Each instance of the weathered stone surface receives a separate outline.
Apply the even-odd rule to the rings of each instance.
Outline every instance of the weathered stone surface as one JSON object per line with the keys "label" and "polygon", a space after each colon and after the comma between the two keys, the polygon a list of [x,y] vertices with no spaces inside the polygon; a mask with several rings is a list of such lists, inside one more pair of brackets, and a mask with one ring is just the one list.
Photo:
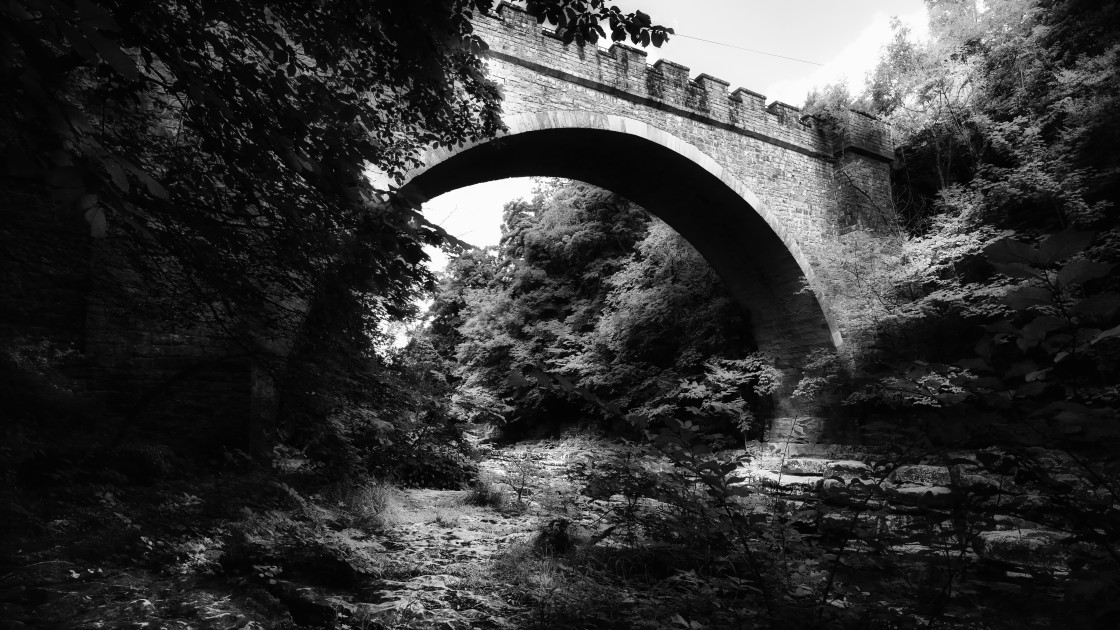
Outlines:
{"label": "weathered stone surface", "polygon": [[834,460],[850,460],[869,457],[875,452],[873,447],[848,444],[836,444],[824,442],[810,444],[804,443],[790,443],[778,441],[762,443],[760,450],[760,456],[775,456],[782,458],[802,457],[811,458],[820,458]]}
{"label": "weathered stone surface", "polygon": [[[663,60],[649,66],[644,52],[618,44],[606,50],[565,44],[517,7],[502,3],[495,16],[476,16],[474,30],[489,43],[488,74],[503,89],[503,119],[509,131],[498,140],[430,151],[423,166],[406,184],[426,197],[477,182],[519,175],[548,175],[578,179],[615,190],[666,220],[703,253],[750,314],[759,348],[777,357],[786,370],[788,387],[796,383],[796,368],[808,350],[842,343],[847,323],[835,320],[827,303],[842,281],[826,255],[842,236],[857,231],[875,232],[892,207],[889,179],[892,150],[887,126],[855,111],[844,113],[846,132],[837,134],[785,104],[766,102],[766,97],[702,73],[690,79],[688,68]],[[66,218],[46,206],[9,212],[13,220],[0,227],[0,246],[13,253],[0,262],[0,336],[32,333],[63,349],[80,347],[87,358],[76,389],[95,397],[118,401],[147,420],[180,425],[206,417],[251,451],[255,426],[275,412],[275,393],[265,372],[245,359],[216,360],[238,354],[212,325],[211,304],[192,303],[189,296],[175,295],[171,284],[146,282],[125,257],[116,234],[93,242],[80,215]],[[776,423],[769,439],[812,444],[828,434],[821,419],[801,417]],[[788,388],[777,395],[781,416],[793,418]],[[161,265],[164,274],[176,275],[174,264]]]}
{"label": "weathered stone surface", "polygon": [[971,492],[988,494],[1002,492],[1011,492],[1015,486],[1014,482],[1009,478],[998,475],[969,473],[961,472],[959,467],[950,468],[951,485]]}
{"label": "weathered stone surface", "polygon": [[951,505],[954,499],[952,488],[940,486],[922,486],[916,487],[887,488],[887,497],[893,502],[906,505],[935,508],[947,507]]}
{"label": "weathered stone surface", "polygon": [[826,459],[804,458],[794,458],[786,461],[781,468],[781,472],[785,474],[808,475],[823,475],[830,462]]}
{"label": "weathered stone surface", "polygon": [[822,480],[821,475],[776,473],[764,470],[755,471],[755,480],[766,485],[777,486],[801,486],[807,488],[814,488],[819,485]]}
{"label": "weathered stone surface", "polygon": [[879,534],[892,531],[898,531],[910,526],[914,523],[915,517],[903,514],[889,514],[885,513],[871,514],[865,512],[855,513],[848,511],[822,513],[819,523],[821,533],[843,533],[854,532],[856,528],[866,528]]}
{"label": "weathered stone surface", "polygon": [[981,557],[1032,567],[1045,568],[1062,568],[1069,557],[1068,548],[1062,543],[1070,537],[1063,533],[1041,529],[1012,529],[981,532],[978,538],[977,550]]}
{"label": "weathered stone surface", "polygon": [[1070,491],[1083,492],[1090,490],[1092,485],[1087,479],[1078,474],[1057,472],[1051,475],[1050,478],[1052,482]]}
{"label": "weathered stone surface", "polygon": [[[826,300],[841,276],[826,268],[824,251],[836,244],[839,236],[855,230],[874,231],[881,225],[880,210],[890,211],[889,168],[893,157],[888,129],[874,118],[855,113],[845,114],[848,132],[836,135],[787,104],[767,104],[764,96],[740,88],[728,94],[728,83],[703,73],[690,80],[688,68],[663,60],[647,66],[644,52],[618,44],[605,51],[592,46],[566,45],[520,9],[503,3],[495,16],[476,19],[475,31],[489,43],[488,71],[503,90],[503,120],[510,131],[499,140],[433,150],[404,186],[423,200],[472,183],[513,176],[544,175],[574,178],[615,190],[664,219],[699,249],[725,279],[732,294],[750,310],[761,349],[794,361],[810,349],[841,341],[845,323],[833,321]],[[806,280],[816,297],[798,290]]]}
{"label": "weathered stone surface", "polygon": [[889,479],[897,484],[913,484],[947,486],[952,483],[948,467],[943,466],[923,465],[901,466],[892,472]]}
{"label": "weathered stone surface", "polygon": [[781,416],[771,420],[767,436],[770,441],[786,444],[809,444],[816,443],[823,434],[825,427],[825,422],[823,418],[807,416]]}
{"label": "weathered stone surface", "polygon": [[871,477],[871,469],[869,465],[864,462],[856,460],[841,460],[837,461],[827,461],[822,474],[829,476],[839,477],[846,480],[853,478],[865,479]]}

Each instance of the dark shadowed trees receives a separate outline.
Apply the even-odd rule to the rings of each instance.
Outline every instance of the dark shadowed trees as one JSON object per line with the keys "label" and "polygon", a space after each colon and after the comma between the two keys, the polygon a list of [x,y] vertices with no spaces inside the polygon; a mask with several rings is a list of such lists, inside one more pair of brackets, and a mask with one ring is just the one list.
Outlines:
{"label": "dark shadowed trees", "polygon": [[[408,203],[371,184],[371,170],[399,182],[427,145],[447,146],[494,134],[500,127],[500,93],[485,77],[479,55],[486,47],[470,28],[474,14],[494,8],[489,0],[338,2],[281,1],[252,3],[197,0],[167,2],[16,0],[0,8],[0,137],[4,159],[0,182],[5,210],[84,222],[94,239],[108,236],[141,279],[137,286],[166,286],[171,299],[154,310],[164,316],[205,322],[241,354],[254,357],[290,386],[311,393],[318,378],[330,380],[370,357],[370,337],[380,320],[410,315],[412,298],[432,280],[422,265],[422,245],[439,243],[444,235]],[[551,0],[529,3],[528,12],[562,28],[564,38],[592,41],[610,30],[613,38],[660,46],[668,34],[640,12],[624,14],[597,1]],[[294,339],[293,362],[283,361]],[[305,404],[288,400],[285,411]]]}

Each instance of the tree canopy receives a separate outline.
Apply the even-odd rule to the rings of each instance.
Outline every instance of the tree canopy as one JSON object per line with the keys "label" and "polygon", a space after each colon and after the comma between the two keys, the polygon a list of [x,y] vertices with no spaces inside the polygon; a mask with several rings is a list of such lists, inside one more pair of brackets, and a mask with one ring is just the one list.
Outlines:
{"label": "tree canopy", "polygon": [[[251,3],[210,0],[12,0],[0,8],[0,140],[4,148],[0,193],[9,212],[85,227],[116,256],[113,271],[139,279],[119,289],[124,305],[154,301],[144,334],[171,329],[170,320],[201,328],[269,372],[279,383],[283,432],[323,443],[325,434],[369,416],[345,410],[408,407],[393,391],[395,379],[373,349],[381,322],[414,314],[413,297],[433,285],[422,246],[438,244],[447,236],[391,187],[377,190],[370,175],[376,170],[398,184],[429,146],[450,146],[495,134],[501,129],[499,90],[485,75],[481,57],[487,46],[473,31],[472,20],[496,7],[492,0],[383,0],[364,2],[281,0]],[[547,0],[527,3],[529,14],[558,27],[568,41],[592,42],[609,31],[613,39],[660,46],[670,33],[641,12],[624,13],[597,0]]]}
{"label": "tree canopy", "polygon": [[[458,405],[465,416],[531,426],[539,422],[551,428],[602,415],[601,402],[585,407],[585,400],[609,401],[628,411],[668,417],[684,407],[701,407],[713,434],[736,435],[743,430],[758,430],[763,425],[755,413],[762,411],[777,375],[755,351],[747,314],[741,311],[706,261],[676,232],[618,195],[580,183],[554,180],[540,184],[532,200],[517,200],[505,205],[502,242],[496,251],[468,252],[448,265],[430,312],[431,324],[426,333],[456,367]],[[584,401],[542,388],[526,387],[519,374],[530,369],[548,370],[583,391]]]}
{"label": "tree canopy", "polygon": [[[408,313],[413,288],[428,281],[420,245],[437,242],[442,234],[409,207],[389,204],[387,195],[371,186],[366,170],[374,167],[398,182],[428,145],[451,145],[494,134],[501,126],[499,90],[485,78],[479,56],[486,46],[472,31],[471,19],[495,5],[489,0],[234,3],[205,0],[165,2],[17,0],[0,9],[3,55],[0,77],[8,87],[0,101],[5,158],[4,191],[48,199],[66,212],[83,214],[94,236],[125,234],[142,254],[171,257],[189,271],[193,290],[232,309],[243,305],[259,318],[288,306],[269,291],[308,300],[330,266],[347,259],[363,267],[365,276],[350,280],[376,293],[389,315]],[[528,3],[529,13],[559,26],[568,37],[593,42],[607,20],[615,37],[660,45],[668,33],[640,12],[625,14],[598,1],[553,0]]]}

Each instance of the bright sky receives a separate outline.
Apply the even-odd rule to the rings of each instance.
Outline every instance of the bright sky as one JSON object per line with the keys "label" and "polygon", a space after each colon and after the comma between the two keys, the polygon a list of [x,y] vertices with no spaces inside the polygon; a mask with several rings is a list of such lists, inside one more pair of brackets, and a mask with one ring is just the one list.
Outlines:
{"label": "bright sky", "polygon": [[[656,23],[672,27],[678,35],[660,49],[647,48],[649,64],[662,57],[689,67],[691,77],[703,73],[731,82],[731,89],[743,87],[766,95],[768,102],[777,100],[800,107],[811,89],[846,79],[854,95],[862,91],[866,74],[875,66],[881,47],[891,38],[890,17],[897,16],[921,37],[926,31],[926,12],[923,0],[614,0],[623,11],[643,10]],[[530,179],[512,179],[482,184],[447,193],[425,204],[425,215],[455,236],[478,246],[498,244],[502,208],[509,200],[530,196],[533,184]],[[446,259],[440,252],[430,251],[434,268],[442,268]],[[811,61],[820,65],[780,58],[773,55]],[[712,44],[694,38],[731,45]],[[771,53],[766,55],[740,48]]]}

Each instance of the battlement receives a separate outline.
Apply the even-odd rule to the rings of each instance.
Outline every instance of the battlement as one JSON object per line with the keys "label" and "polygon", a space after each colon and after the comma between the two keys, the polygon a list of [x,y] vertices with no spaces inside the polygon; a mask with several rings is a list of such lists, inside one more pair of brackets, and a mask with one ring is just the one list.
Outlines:
{"label": "battlement", "polygon": [[776,101],[767,105],[765,95],[740,87],[729,92],[730,82],[702,73],[691,79],[689,67],[664,59],[648,65],[646,52],[617,42],[605,49],[590,45],[565,44],[555,32],[538,24],[523,8],[502,1],[494,13],[475,20],[475,31],[490,45],[490,58],[526,67],[541,73],[642,104],[749,135],[759,135],[821,157],[831,158],[851,150],[884,160],[892,158],[889,129],[885,124],[871,117],[852,112],[847,122],[850,128],[842,137],[835,137],[830,129],[801,114],[799,108]]}

